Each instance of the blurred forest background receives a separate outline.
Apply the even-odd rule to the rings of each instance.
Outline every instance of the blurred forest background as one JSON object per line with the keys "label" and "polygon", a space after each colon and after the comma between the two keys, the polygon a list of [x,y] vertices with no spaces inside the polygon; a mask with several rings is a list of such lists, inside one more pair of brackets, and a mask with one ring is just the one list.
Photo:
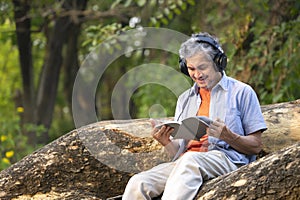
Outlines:
{"label": "blurred forest background", "polygon": [[[251,85],[257,93],[261,104],[268,104],[294,100],[300,98],[299,86],[300,82],[300,54],[299,50],[300,32],[299,15],[300,1],[296,0],[185,0],[47,0],[1,0],[0,5],[0,156],[0,171],[40,147],[48,143],[75,128],[72,116],[72,90],[77,71],[86,56],[103,41],[115,34],[138,27],[160,27],[178,31],[187,35],[201,31],[206,31],[218,36],[229,59],[227,74]],[[99,89],[96,100],[97,112],[101,114],[101,120],[113,119],[110,102],[111,93],[116,83],[124,73],[141,63],[158,63],[171,66],[178,71],[178,56],[165,52],[140,50],[126,56],[122,56],[110,65],[99,83]],[[141,87],[130,97],[130,112],[132,118],[149,118],[149,107],[155,104],[162,105],[164,114],[158,113],[152,117],[173,116],[177,96],[163,86],[147,84]],[[156,76],[167,76],[161,73]]]}

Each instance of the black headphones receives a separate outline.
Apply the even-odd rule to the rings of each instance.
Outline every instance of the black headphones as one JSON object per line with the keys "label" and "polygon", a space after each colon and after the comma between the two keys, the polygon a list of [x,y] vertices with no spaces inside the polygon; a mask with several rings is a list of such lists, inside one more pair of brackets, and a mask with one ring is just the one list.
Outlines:
{"label": "black headphones", "polygon": [[[210,37],[197,34],[199,35],[197,35],[192,36],[196,38],[196,42],[201,43],[206,43],[210,45],[217,50],[218,50],[218,53],[215,55],[213,60],[218,68],[218,70],[222,73],[223,70],[225,70],[227,63],[227,57],[224,52],[220,46],[217,41],[216,41]],[[186,61],[184,58],[180,58],[179,61],[180,69],[182,73],[188,76],[189,76],[188,70],[187,68]]]}

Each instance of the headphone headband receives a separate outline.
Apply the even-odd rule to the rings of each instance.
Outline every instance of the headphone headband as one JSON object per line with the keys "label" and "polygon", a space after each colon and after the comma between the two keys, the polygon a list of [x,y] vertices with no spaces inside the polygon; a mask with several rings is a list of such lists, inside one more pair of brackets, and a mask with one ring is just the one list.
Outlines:
{"label": "headphone headband", "polygon": [[[201,43],[206,43],[208,44],[218,51],[218,53],[214,56],[213,60],[221,73],[225,70],[227,63],[227,57],[217,41],[212,38],[208,36],[197,34],[192,36],[192,37],[196,38],[196,42]],[[188,76],[189,76],[188,70],[186,64],[186,62],[184,58],[180,58],[179,61],[181,72]]]}
{"label": "headphone headband", "polygon": [[194,38],[195,36],[197,42],[200,43],[206,43],[210,45],[221,52],[222,53],[224,53],[223,49],[220,46],[218,42],[210,37],[202,35],[197,34],[199,35],[194,35]]}

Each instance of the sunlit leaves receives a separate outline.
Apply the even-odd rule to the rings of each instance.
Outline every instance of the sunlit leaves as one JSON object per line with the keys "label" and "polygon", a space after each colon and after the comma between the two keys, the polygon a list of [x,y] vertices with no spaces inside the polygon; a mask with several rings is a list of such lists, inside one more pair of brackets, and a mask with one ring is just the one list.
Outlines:
{"label": "sunlit leaves", "polygon": [[186,1],[178,0],[166,0],[162,1],[158,1],[158,3],[156,6],[160,7],[159,8],[150,19],[150,23],[149,26],[161,27],[159,26],[164,25],[166,25],[165,26],[169,24],[171,20],[173,20],[176,15],[179,15],[183,13],[188,7],[190,4],[191,6],[195,5],[195,1],[193,0]]}
{"label": "sunlit leaves", "polygon": [[102,24],[96,25],[91,25],[84,29],[83,32],[84,37],[81,46],[83,51],[82,52],[83,54],[87,54],[93,50],[95,48],[102,43],[108,51],[112,52],[115,48],[118,48],[118,45],[114,39],[110,40],[109,39],[116,34],[129,28],[123,28],[119,23],[111,23],[113,24],[103,25]]}

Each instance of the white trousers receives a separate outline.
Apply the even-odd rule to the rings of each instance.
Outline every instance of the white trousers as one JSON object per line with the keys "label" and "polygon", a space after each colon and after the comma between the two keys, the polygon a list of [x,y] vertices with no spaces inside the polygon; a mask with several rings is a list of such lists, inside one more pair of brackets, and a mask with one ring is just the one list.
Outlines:
{"label": "white trousers", "polygon": [[227,158],[223,152],[215,150],[207,152],[187,152],[174,162],[163,163],[149,170],[136,174],[129,180],[122,198],[124,200],[151,200],[151,198],[156,197],[163,193],[162,200],[187,200],[194,199],[203,181],[211,179],[230,172],[236,170],[238,167]]}

